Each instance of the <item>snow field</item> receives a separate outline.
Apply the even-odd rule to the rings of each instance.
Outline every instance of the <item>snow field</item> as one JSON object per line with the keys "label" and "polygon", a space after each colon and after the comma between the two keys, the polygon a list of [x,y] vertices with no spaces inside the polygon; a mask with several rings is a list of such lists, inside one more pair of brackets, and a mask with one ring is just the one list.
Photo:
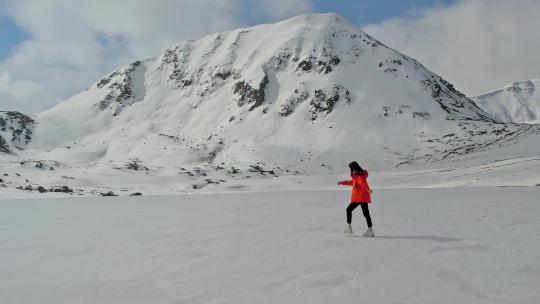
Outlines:
{"label": "snow field", "polygon": [[[538,188],[497,188],[397,189],[375,190],[371,211],[377,238],[351,238],[342,236],[349,191],[303,191],[231,194],[215,194],[157,197],[14,199],[0,201],[0,293],[3,303],[332,303],[352,302],[373,303],[539,303],[540,294],[536,286],[540,280],[540,249]],[[363,232],[366,226],[360,211],[354,211],[353,226],[356,232]]]}

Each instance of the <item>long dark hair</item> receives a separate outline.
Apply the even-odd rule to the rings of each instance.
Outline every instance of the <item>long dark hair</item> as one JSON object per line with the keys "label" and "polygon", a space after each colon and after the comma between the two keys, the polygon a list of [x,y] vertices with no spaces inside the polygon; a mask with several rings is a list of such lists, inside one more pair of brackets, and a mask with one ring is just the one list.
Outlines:
{"label": "long dark hair", "polygon": [[353,173],[359,175],[363,175],[364,171],[360,165],[355,161],[353,161],[348,165],[349,167],[351,172],[351,176]]}

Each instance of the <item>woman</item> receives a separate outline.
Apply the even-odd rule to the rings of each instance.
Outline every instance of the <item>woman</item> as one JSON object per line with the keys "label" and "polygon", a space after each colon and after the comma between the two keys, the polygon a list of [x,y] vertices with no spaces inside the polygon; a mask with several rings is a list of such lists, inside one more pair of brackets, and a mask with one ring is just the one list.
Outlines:
{"label": "woman", "polygon": [[351,224],[352,218],[352,211],[359,206],[360,206],[366,219],[368,228],[363,236],[370,237],[375,237],[374,232],[372,228],[372,224],[368,206],[371,202],[371,190],[367,182],[368,172],[367,170],[363,170],[357,162],[354,161],[349,164],[352,179],[338,182],[338,185],[345,185],[352,186],[351,202],[346,210],[347,216],[347,226],[344,233],[349,234],[353,233]]}

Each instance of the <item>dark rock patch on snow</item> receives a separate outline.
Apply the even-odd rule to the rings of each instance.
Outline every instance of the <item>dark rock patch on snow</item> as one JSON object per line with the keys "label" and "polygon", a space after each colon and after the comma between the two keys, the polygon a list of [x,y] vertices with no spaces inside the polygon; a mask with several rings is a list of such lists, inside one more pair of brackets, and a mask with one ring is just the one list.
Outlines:
{"label": "dark rock patch on snow", "polygon": [[293,93],[289,96],[281,106],[278,112],[281,116],[285,117],[291,115],[294,111],[297,106],[305,101],[309,98],[309,93],[303,88],[301,89],[295,89]]}
{"label": "dark rock patch on snow", "polygon": [[136,61],[127,66],[127,68],[119,69],[99,81],[96,86],[101,89],[106,88],[109,92],[102,100],[97,103],[98,108],[101,110],[105,110],[109,108],[113,110],[113,116],[118,115],[126,106],[130,106],[135,100],[134,85],[134,73],[141,64],[141,61]]}
{"label": "dark rock patch on snow", "polygon": [[11,152],[7,143],[4,138],[0,135],[0,153],[4,153],[11,154]]}
{"label": "dark rock patch on snow", "polygon": [[7,147],[10,145],[15,147],[18,149],[23,149],[30,143],[35,125],[35,121],[30,117],[19,112],[13,111],[0,111],[0,137],[3,137],[3,143],[1,138],[0,141],[0,151],[7,150],[11,150]]}
{"label": "dark rock patch on snow", "polygon": [[112,191],[109,191],[105,193],[101,193],[101,196],[107,196],[105,197],[112,196],[119,196]]}
{"label": "dark rock patch on snow", "polygon": [[311,120],[315,120],[320,117],[323,117],[327,115],[332,112],[335,106],[338,102],[342,101],[348,104],[351,102],[351,98],[349,90],[340,85],[335,85],[331,90],[327,91],[321,89],[315,90],[314,95],[310,102],[309,112]]}
{"label": "dark rock patch on snow", "polygon": [[233,91],[236,96],[236,102],[239,107],[243,106],[245,104],[254,104],[248,109],[251,111],[261,105],[265,100],[265,94],[266,88],[269,82],[268,76],[266,74],[258,85],[258,88],[255,88],[251,85],[245,81],[241,81],[237,82],[234,86]]}

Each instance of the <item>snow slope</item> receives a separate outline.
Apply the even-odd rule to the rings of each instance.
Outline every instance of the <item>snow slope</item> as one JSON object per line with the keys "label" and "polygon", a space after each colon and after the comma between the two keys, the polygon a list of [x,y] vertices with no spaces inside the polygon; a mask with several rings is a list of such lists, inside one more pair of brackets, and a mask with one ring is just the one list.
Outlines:
{"label": "snow slope", "polygon": [[[3,304],[38,303],[115,303],[352,303],[510,303],[527,304],[540,302],[540,293],[537,287],[540,276],[538,221],[540,188],[455,188],[451,189],[420,189],[376,190],[371,210],[377,239],[346,237],[341,236],[349,191],[317,191],[270,193],[202,195],[105,199],[101,198],[20,200],[0,200],[0,292]],[[366,227],[360,212],[354,211],[353,228],[361,233]]]}
{"label": "snow slope", "polygon": [[533,79],[526,81],[512,83],[501,89],[474,97],[473,99],[479,107],[489,114],[495,119],[503,122],[526,123],[533,124],[540,123],[540,93],[538,89],[540,86],[540,79]]}

